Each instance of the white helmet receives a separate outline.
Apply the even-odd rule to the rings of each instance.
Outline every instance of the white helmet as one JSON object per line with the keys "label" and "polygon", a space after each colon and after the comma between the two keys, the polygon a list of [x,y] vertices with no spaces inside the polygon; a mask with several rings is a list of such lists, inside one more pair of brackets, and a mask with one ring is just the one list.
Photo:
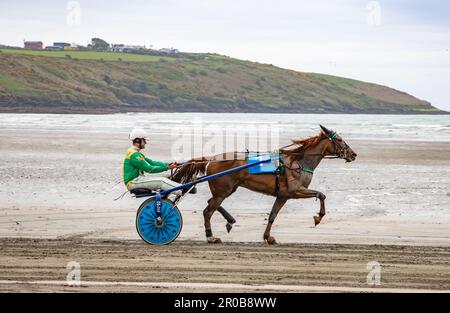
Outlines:
{"label": "white helmet", "polygon": [[134,140],[138,138],[146,138],[147,136],[147,134],[145,130],[138,128],[136,128],[132,130],[129,135],[129,139],[133,141]]}

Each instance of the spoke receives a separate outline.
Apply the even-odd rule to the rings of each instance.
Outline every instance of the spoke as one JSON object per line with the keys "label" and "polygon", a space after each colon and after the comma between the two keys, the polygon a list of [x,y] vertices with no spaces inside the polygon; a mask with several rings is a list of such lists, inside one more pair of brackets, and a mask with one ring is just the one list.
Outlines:
{"label": "spoke", "polygon": [[171,237],[167,227],[164,227],[163,232],[163,236],[167,238],[166,239]]}

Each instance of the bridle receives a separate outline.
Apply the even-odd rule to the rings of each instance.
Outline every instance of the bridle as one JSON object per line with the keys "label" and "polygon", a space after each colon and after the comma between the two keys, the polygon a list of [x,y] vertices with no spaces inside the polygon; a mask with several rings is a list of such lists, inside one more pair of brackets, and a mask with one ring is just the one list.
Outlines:
{"label": "bridle", "polygon": [[[318,153],[314,154],[308,153],[307,154],[294,152],[289,153],[285,153],[281,152],[282,154],[287,155],[308,156],[320,156],[324,159],[343,159],[347,162],[351,162],[348,156],[348,151],[350,148],[345,141],[343,146],[337,143],[336,139],[337,133],[335,130],[331,136],[324,132],[324,134],[328,140],[332,142],[334,146],[335,155],[331,156],[327,156],[323,153]],[[313,173],[313,170],[301,165],[299,159],[295,158],[294,162],[296,162],[299,168],[292,168],[284,164],[287,169],[299,172],[301,171],[309,173]],[[282,148],[282,149],[291,146],[292,144]]]}
{"label": "bridle", "polygon": [[335,150],[334,149],[336,156],[334,157],[329,157],[332,158],[338,158],[346,160],[347,162],[351,162],[350,161],[348,157],[348,152],[350,148],[346,142],[345,141],[343,146],[342,146],[336,142],[335,137],[336,139],[337,133],[335,130],[332,135],[332,136],[329,137],[327,134],[325,134],[330,141],[333,142]]}

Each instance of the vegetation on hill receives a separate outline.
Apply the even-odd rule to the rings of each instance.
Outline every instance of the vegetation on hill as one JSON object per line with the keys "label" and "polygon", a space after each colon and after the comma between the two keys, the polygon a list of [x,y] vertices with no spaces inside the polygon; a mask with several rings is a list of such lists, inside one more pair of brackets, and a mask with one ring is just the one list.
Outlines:
{"label": "vegetation on hill", "polygon": [[0,112],[33,112],[96,113],[137,111],[152,112],[160,111],[239,112],[349,113],[437,113],[441,112],[429,103],[402,92],[383,86],[344,78],[318,74],[297,72],[268,65],[235,59],[215,54],[193,54],[181,53],[174,55],[161,56],[124,53],[84,51],[38,51],[18,49],[0,49]]}

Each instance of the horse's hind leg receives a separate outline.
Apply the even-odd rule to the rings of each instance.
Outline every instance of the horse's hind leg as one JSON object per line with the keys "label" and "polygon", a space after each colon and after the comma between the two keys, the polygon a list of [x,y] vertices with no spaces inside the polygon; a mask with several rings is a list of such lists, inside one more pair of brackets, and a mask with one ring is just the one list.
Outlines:
{"label": "horse's hind leg", "polygon": [[236,221],[232,215],[221,206],[218,206],[220,207],[216,210],[221,213],[223,217],[227,220],[226,228],[228,233],[230,232],[232,228],[234,223],[236,223]]}
{"label": "horse's hind leg", "polygon": [[[228,233],[230,232],[233,226],[236,222],[235,218],[227,211],[221,206],[220,205],[217,209],[218,212],[225,218],[227,222],[226,227]],[[228,197],[232,194],[237,190],[238,186],[235,186],[232,190],[227,196]],[[208,200],[208,204],[210,201],[211,200]]]}
{"label": "horse's hind leg", "polygon": [[207,238],[207,242],[210,243],[221,243],[221,239],[217,237],[214,237],[212,231],[211,227],[211,223],[210,221],[213,214],[220,206],[224,199],[224,197],[217,196],[213,196],[212,198],[208,200],[208,206],[203,210],[204,219],[205,233]]}

